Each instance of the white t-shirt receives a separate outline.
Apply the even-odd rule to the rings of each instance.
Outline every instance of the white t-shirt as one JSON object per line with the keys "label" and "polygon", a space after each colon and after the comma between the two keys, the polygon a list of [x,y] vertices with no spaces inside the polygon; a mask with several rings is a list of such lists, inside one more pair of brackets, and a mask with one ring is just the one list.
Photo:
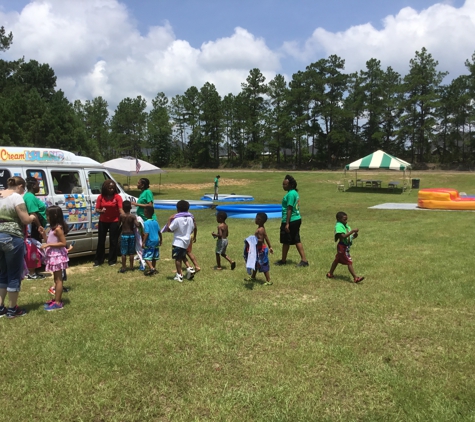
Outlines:
{"label": "white t-shirt", "polygon": [[173,220],[169,226],[169,230],[174,233],[173,246],[182,248],[187,249],[190,243],[192,233],[194,229],[194,221],[192,217],[178,217]]}
{"label": "white t-shirt", "polygon": [[12,193],[10,196],[4,197],[0,196],[0,233],[7,233],[19,237],[24,237],[24,226],[21,221],[17,213],[16,208],[19,205],[24,203],[23,197],[17,193]]}

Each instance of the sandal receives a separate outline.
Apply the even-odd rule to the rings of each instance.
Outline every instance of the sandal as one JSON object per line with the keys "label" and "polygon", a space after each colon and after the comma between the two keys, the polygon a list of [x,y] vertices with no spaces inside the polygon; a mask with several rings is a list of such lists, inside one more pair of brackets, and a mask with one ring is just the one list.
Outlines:
{"label": "sandal", "polygon": [[268,286],[273,285],[273,282],[270,281],[268,282],[263,283],[264,286]]}
{"label": "sandal", "polygon": [[355,283],[358,283],[364,280],[365,277],[356,277],[354,280]]}
{"label": "sandal", "polygon": [[122,268],[117,272],[120,273],[124,273],[128,270]]}
{"label": "sandal", "polygon": [[333,279],[331,278],[335,278],[335,276],[333,274],[329,273],[327,273],[326,276],[326,278]]}

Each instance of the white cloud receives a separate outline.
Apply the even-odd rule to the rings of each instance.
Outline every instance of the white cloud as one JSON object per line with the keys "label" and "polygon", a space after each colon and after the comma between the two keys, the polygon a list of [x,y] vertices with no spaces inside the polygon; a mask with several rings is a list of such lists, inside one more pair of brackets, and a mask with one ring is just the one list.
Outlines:
{"label": "white cloud", "polygon": [[115,0],[33,0],[19,13],[0,14],[0,22],[14,34],[14,44],[7,54],[11,60],[25,55],[26,60],[34,59],[42,63],[48,63],[54,70],[58,78],[58,87],[64,90],[70,101],[90,99],[102,95],[113,109],[123,98],[141,95],[147,99],[149,105],[158,92],[163,91],[169,96],[180,94],[193,85],[199,88],[207,81],[214,83],[222,96],[230,92],[238,93],[251,68],[258,67],[267,75],[273,76],[280,66],[278,55],[270,50],[262,39],[257,39],[243,28],[236,28],[232,35],[202,45],[200,49],[193,48],[187,41],[177,40],[170,25],[166,22],[161,26],[151,27],[146,35],[141,35],[124,5]]}
{"label": "white cloud", "polygon": [[283,51],[301,62],[304,66],[335,53],[345,60],[345,71],[350,72],[366,69],[365,62],[372,58],[379,59],[383,67],[391,66],[403,75],[409,72],[409,60],[415,56],[415,52],[425,47],[435,60],[439,62],[438,71],[449,71],[451,78],[466,73],[464,63],[466,59],[470,58],[475,49],[473,42],[475,38],[475,0],[466,0],[462,7],[456,8],[448,4],[438,3],[420,12],[408,7],[403,9],[395,16],[387,16],[383,21],[383,27],[380,31],[369,24],[354,26],[343,32],[333,33],[318,27],[303,47],[291,42],[284,44]]}
{"label": "white cloud", "polygon": [[2,56],[12,60],[24,56],[26,60],[34,59],[42,63],[48,63],[54,70],[58,78],[58,85],[71,101],[90,99],[102,95],[113,109],[123,98],[142,95],[149,103],[162,90],[169,97],[180,94],[193,85],[199,88],[206,82],[213,82],[222,96],[230,92],[238,93],[252,68],[259,68],[268,81],[287,64],[292,62],[295,71],[334,53],[345,59],[347,72],[365,69],[365,62],[373,57],[381,60],[383,67],[390,66],[404,75],[408,72],[409,60],[414,57],[415,51],[425,47],[439,63],[439,71],[450,71],[451,78],[466,72],[464,62],[475,51],[475,0],[467,0],[461,8],[441,3],[419,12],[406,7],[394,16],[387,16],[382,22],[382,30],[369,24],[354,26],[342,32],[331,32],[319,27],[303,45],[289,42],[276,52],[270,49],[264,40],[237,26],[231,35],[201,44],[200,48],[193,48],[188,41],[177,39],[169,22],[149,28],[147,34],[141,34],[127,7],[117,0],[32,0],[28,5],[18,12],[3,13],[0,7],[0,22],[15,35],[12,48]]}

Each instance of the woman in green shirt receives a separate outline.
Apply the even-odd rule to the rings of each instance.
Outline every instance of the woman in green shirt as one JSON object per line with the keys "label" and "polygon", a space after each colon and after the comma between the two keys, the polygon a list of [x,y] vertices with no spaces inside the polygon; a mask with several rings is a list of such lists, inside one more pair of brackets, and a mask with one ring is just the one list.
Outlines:
{"label": "woman in green shirt", "polygon": [[282,216],[280,232],[280,242],[282,245],[282,259],[277,262],[276,265],[286,265],[287,255],[291,245],[295,245],[300,255],[301,260],[297,267],[306,267],[309,265],[305,255],[304,249],[300,239],[300,227],[301,223],[299,195],[297,191],[297,182],[292,176],[286,175],[283,182],[283,189],[287,192],[282,201]]}
{"label": "woman in green shirt", "polygon": [[[131,205],[136,206],[137,208],[136,214],[144,220],[146,220],[144,213],[144,208],[147,206],[154,206],[153,201],[153,194],[149,188],[150,184],[149,179],[145,178],[140,178],[137,183],[137,188],[142,191],[137,201],[138,202],[131,202]],[[152,218],[156,220],[155,213]]]}

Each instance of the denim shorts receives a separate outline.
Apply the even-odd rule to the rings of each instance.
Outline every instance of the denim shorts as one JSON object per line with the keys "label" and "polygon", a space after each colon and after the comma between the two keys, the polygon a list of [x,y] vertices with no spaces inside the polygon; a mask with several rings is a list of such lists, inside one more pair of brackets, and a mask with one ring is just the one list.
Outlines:
{"label": "denim shorts", "polygon": [[24,239],[22,238],[5,233],[0,233],[0,288],[7,289],[8,292],[19,292],[21,288],[21,282],[25,269],[24,257],[26,252]]}

